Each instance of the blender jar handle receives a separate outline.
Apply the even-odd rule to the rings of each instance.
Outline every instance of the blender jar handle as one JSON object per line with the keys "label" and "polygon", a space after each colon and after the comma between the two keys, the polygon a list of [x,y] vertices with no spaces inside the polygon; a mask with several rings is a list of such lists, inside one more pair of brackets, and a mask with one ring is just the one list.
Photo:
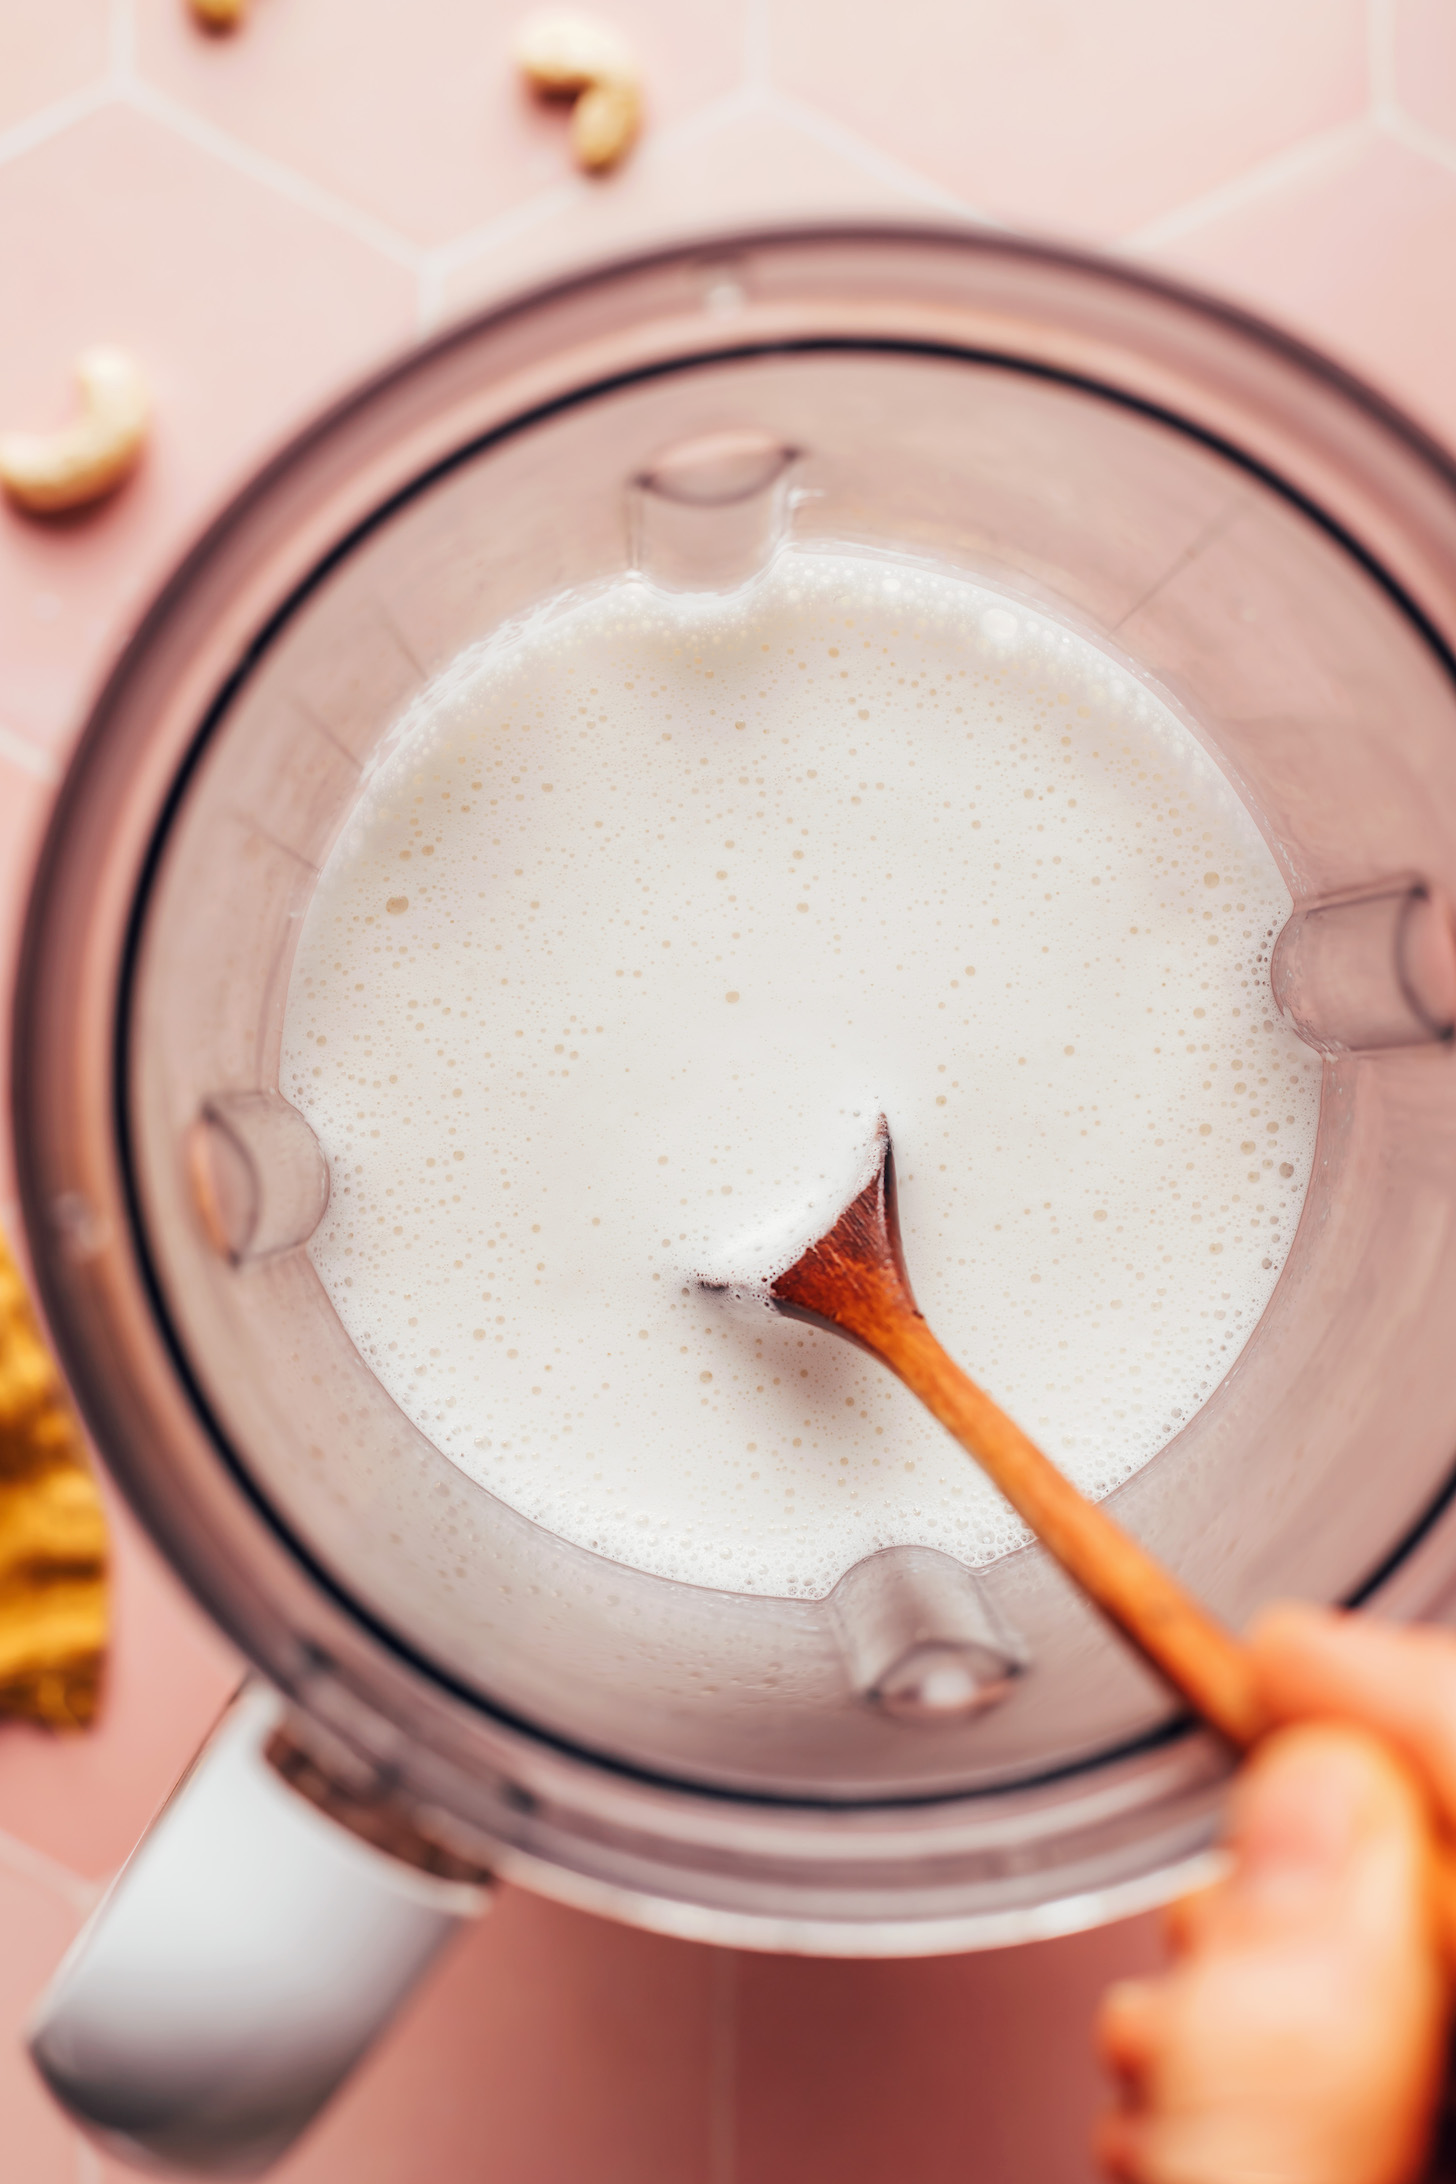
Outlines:
{"label": "blender jar handle", "polygon": [[77,1940],[40,2005],[30,2033],[31,2055],[52,2092],[88,2133],[124,2160],[212,2175],[257,2176],[277,2158],[324,2104],[391,2019],[446,1941],[488,1903],[486,1887],[438,1878],[371,1846],[326,1816],[283,1780],[265,1754],[283,1705],[271,1688],[245,1687]]}

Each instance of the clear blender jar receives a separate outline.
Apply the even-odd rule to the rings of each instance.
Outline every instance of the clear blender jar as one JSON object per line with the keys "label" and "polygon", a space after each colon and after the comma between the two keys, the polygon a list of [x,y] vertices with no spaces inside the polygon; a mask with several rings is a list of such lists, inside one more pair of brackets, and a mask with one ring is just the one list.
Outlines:
{"label": "clear blender jar", "polygon": [[[462,650],[550,597],[635,569],[662,586],[721,590],[750,579],[783,541],[881,546],[969,572],[1106,642],[1172,697],[1255,813],[1295,897],[1266,996],[1325,1057],[1319,1142],[1304,1218],[1270,1306],[1212,1398],[1115,1500],[1118,1517],[1234,1626],[1272,1595],[1370,1602],[1392,1616],[1441,1616],[1456,1578],[1456,1394],[1443,1343],[1456,1298],[1456,962],[1447,896],[1456,886],[1456,481],[1445,455],[1330,365],[1247,319],[1127,270],[1002,238],[922,228],[729,236],[587,275],[457,328],[348,399],[285,452],[215,523],[150,611],[100,700],[62,794],[36,882],[16,1005],[16,1117],[27,1226],[50,1325],[97,1442],[157,1541],[262,1679],[151,1839],[47,2007],[35,2051],[61,2095],[121,2149],[241,2172],[285,2144],[495,1872],[617,1917],[735,1946],[894,1955],[998,1945],[1114,1917],[1176,1891],[1210,1842],[1230,1764],[1031,1547],[975,1573],[929,1546],[870,1555],[817,1602],[673,1585],[554,1538],[462,1475],[396,1407],[342,1329],[306,1250],[332,1188],[326,1156],[276,1080],[292,951],[321,866],[406,706]],[[219,1999],[220,1927],[204,1962],[176,1907],[185,1859],[225,1874],[246,1941],[251,2017]],[[293,1858],[334,1859],[308,1935],[312,1977],[280,2002]],[[395,1904],[389,1947],[350,1959],[351,2009],[338,2015],[340,1933],[362,1934],[365,1880]],[[262,1797],[254,1848],[228,1821]]]}

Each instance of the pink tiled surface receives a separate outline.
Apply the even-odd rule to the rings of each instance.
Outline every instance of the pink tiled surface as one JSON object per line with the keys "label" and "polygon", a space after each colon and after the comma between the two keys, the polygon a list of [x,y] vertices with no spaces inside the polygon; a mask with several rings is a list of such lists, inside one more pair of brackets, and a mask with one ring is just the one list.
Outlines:
{"label": "pink tiled surface", "polygon": [[[570,170],[562,117],[523,100],[504,57],[517,9],[478,0],[258,0],[238,37],[204,38],[176,0],[18,0],[0,9],[0,288],[10,300],[0,358],[0,425],[63,416],[70,358],[85,341],[119,339],[136,349],[157,388],[158,432],[142,474],[110,507],[46,528],[0,510],[0,977],[6,970],[37,828],[104,662],[194,526],[263,451],[349,377],[444,316],[593,254],[735,218],[926,210],[1074,235],[1218,286],[1322,342],[1456,441],[1456,11],[1451,0],[967,0],[609,0],[648,66],[652,123],[629,167],[595,184]],[[1152,1956],[1148,1923],[1022,1952],[927,1963],[849,1965],[732,1956],[642,1936],[510,1892],[447,1964],[279,2177],[292,2184],[851,2184],[1091,2184],[1085,2133],[1096,2093],[1086,2034],[1099,1985]],[[27,2072],[15,2031],[80,1919],[216,1714],[239,1667],[128,1522],[120,1518],[113,1695],[101,1730],[76,1743],[0,1728],[0,2169],[19,2184],[96,2184],[114,2172],[75,2140]]]}
{"label": "pink tiled surface", "polygon": [[9,8],[0,17],[0,127],[7,129],[101,82],[106,73],[110,56],[110,24],[108,0],[71,0],[61,8]]}
{"label": "pink tiled surface", "polygon": [[0,166],[0,284],[10,296],[37,298],[43,308],[9,313],[0,364],[0,411],[42,425],[64,418],[70,401],[69,360],[90,341],[115,340],[138,354],[152,384],[159,422],[144,465],[124,497],[61,524],[8,523],[0,527],[0,724],[51,752],[63,749],[106,654],[221,489],[241,479],[290,424],[299,423],[347,376],[408,338],[414,327],[417,287],[411,274],[335,223],[273,191],[126,103],[113,100]]}
{"label": "pink tiled surface", "polygon": [[863,40],[836,35],[839,12],[818,0],[770,10],[768,59],[773,76],[788,91],[896,154],[968,204],[1000,220],[1054,226],[1111,242],[1172,205],[1197,198],[1313,135],[1355,120],[1367,105],[1367,30],[1364,0],[1225,0],[1217,7],[1150,7],[1145,0],[1104,0],[1080,9],[1041,0],[1010,6],[1003,0],[899,0],[893,36],[869,67]]}

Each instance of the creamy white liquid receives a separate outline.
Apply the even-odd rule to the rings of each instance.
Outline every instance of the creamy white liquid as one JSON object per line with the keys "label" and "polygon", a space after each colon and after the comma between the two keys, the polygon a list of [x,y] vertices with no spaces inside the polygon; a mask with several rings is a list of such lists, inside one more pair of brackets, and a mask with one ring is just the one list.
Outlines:
{"label": "creamy white liquid", "polygon": [[1191,734],[1150,690],[1077,634],[954,576],[864,555],[793,552],[732,598],[669,597],[634,579],[563,607],[461,659],[407,719],[323,875],[301,939],[285,1024],[282,1088],[312,1121],[333,1167],[334,1195],[311,1252],[345,1326],[396,1401],[463,1470],[552,1532],[644,1570],[738,1591],[818,1595],[867,1551],[924,1541],[980,1565],[1025,1537],[999,1496],[887,1372],[841,1341],[700,1291],[691,1278],[844,1198],[881,1110],[895,1138],[906,1256],[922,1308],[942,1339],[1085,1489],[1101,1495],[1143,1464],[1197,1410],[1248,1338],[1285,1261],[1310,1175],[1319,1065],[1272,1015],[1266,957],[1291,901],[1254,821]]}

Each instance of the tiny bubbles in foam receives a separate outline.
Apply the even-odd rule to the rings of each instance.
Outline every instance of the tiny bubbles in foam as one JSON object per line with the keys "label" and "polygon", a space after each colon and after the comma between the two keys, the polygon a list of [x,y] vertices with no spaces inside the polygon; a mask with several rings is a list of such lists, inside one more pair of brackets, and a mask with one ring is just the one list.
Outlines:
{"label": "tiny bubbles in foam", "polygon": [[557,603],[455,661],[402,718],[329,862],[305,922],[287,1006],[281,1081],[327,1149],[336,1191],[311,1253],[346,1328],[396,1401],[461,1469],[538,1522],[601,1554],[686,1581],[766,1593],[821,1594],[859,1556],[898,1541],[927,1541],[976,1565],[1023,1543],[1015,1517],[891,1376],[850,1346],[769,1313],[733,1311],[695,1279],[823,1232],[883,1108],[895,1139],[906,1252],[920,1302],[943,1340],[1089,1492],[1108,1492],[1189,1421],[1248,1340],[1288,1254],[1309,1177],[1318,1107],[1318,1065],[1268,1010],[1268,954],[1290,901],[1252,818],[1188,729],[1132,672],[1037,611],[942,571],[828,550],[785,553],[743,593],[676,597],[633,578]]}

